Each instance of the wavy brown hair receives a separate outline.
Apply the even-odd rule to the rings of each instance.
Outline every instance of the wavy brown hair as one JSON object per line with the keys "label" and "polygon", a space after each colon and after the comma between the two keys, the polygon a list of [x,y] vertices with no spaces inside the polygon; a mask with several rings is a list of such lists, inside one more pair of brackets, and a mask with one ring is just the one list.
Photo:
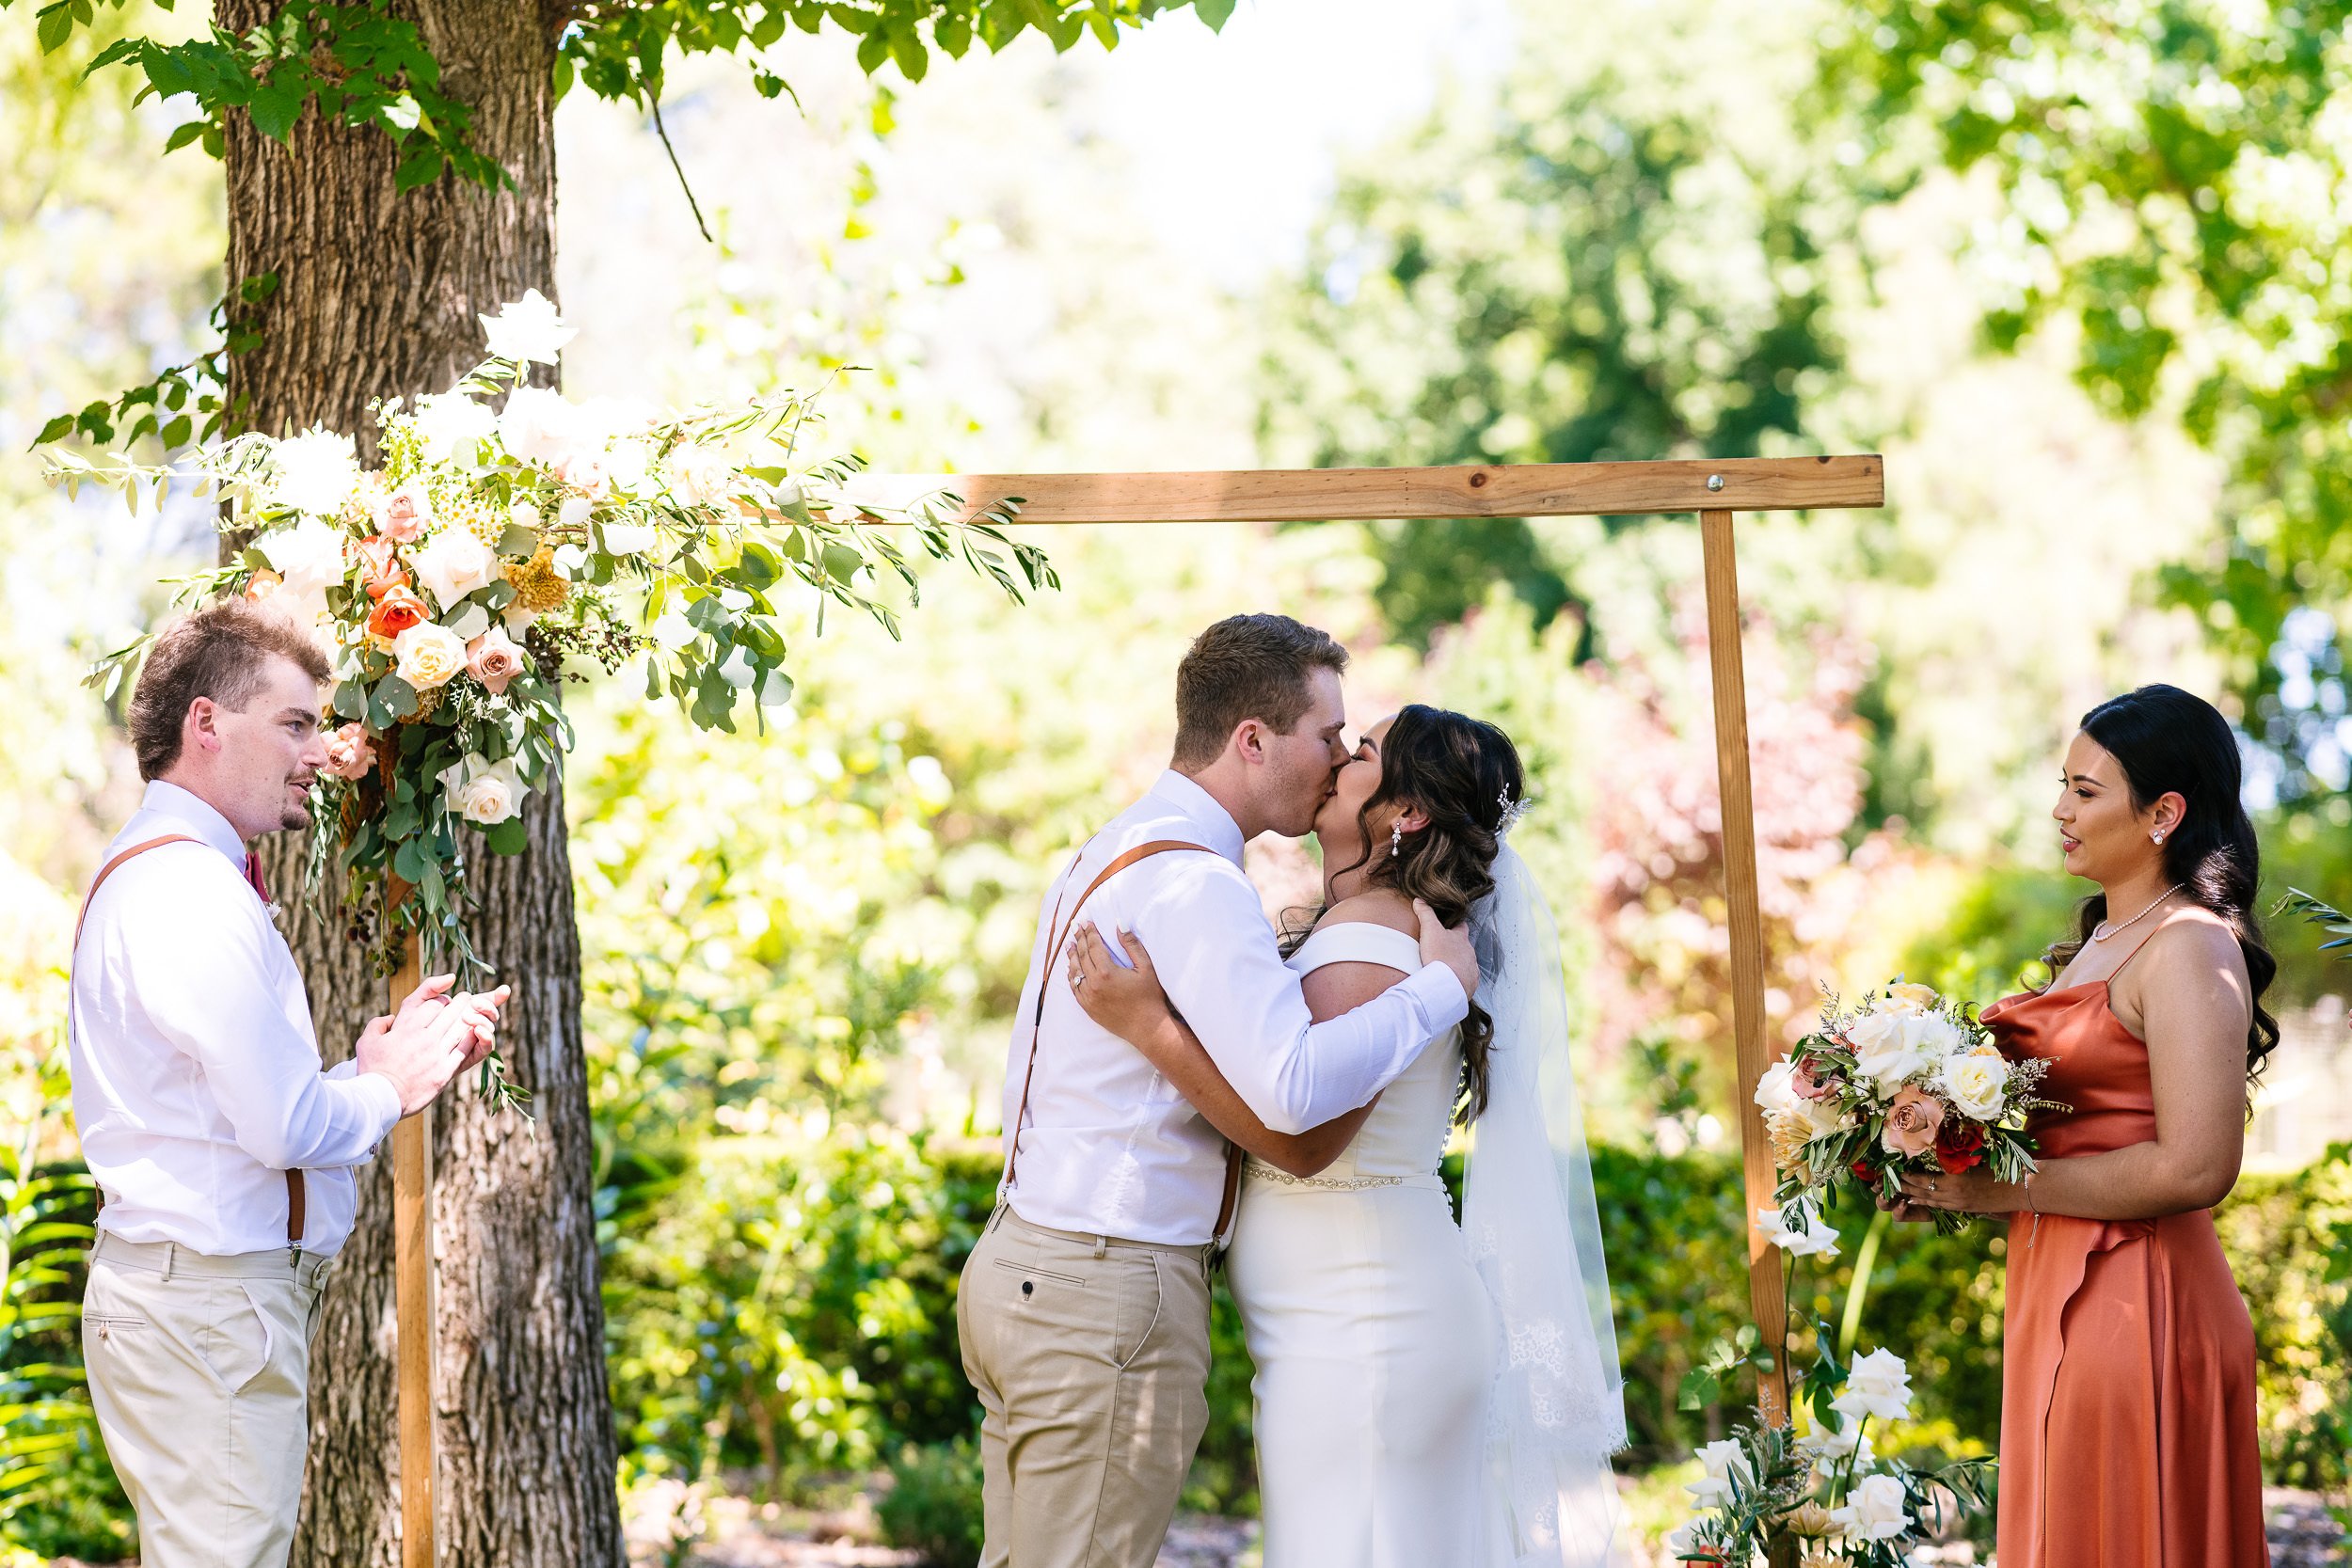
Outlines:
{"label": "wavy brown hair", "polygon": [[[1457,712],[1410,704],[1396,714],[1380,747],[1381,782],[1359,813],[1359,829],[1365,834],[1365,855],[1341,873],[1368,866],[1369,883],[1426,901],[1447,926],[1457,926],[1495,889],[1493,867],[1509,807],[1524,796],[1524,769],[1513,742],[1500,727]],[[1460,1119],[1474,1120],[1486,1107],[1493,1027],[1490,1016],[1473,1001],[1462,1027],[1464,1068]],[[1387,844],[1374,844],[1369,823],[1375,810],[1391,804],[1422,810],[1429,819],[1426,829],[1401,837],[1391,857]]]}

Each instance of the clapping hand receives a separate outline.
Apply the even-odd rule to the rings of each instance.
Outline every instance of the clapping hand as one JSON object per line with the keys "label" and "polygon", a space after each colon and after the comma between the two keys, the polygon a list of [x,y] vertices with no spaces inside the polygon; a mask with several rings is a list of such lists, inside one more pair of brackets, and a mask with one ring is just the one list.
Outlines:
{"label": "clapping hand", "polygon": [[497,1014],[511,993],[504,985],[488,993],[453,992],[453,974],[432,976],[402,1002],[396,1014],[372,1020],[360,1035],[356,1053],[359,1072],[384,1075],[399,1093],[404,1115],[413,1114],[434,1100],[452,1078],[481,1062],[494,1047]]}

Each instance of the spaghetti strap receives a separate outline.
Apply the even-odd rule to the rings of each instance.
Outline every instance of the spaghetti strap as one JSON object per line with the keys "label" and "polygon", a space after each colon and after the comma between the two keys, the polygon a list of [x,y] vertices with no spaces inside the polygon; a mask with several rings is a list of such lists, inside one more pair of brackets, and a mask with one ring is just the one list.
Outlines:
{"label": "spaghetti strap", "polygon": [[2169,927],[2171,919],[2169,915],[2148,929],[2131,948],[2106,978],[2104,983],[2111,989],[2125,968],[2138,957],[2140,953],[2153,937]]}

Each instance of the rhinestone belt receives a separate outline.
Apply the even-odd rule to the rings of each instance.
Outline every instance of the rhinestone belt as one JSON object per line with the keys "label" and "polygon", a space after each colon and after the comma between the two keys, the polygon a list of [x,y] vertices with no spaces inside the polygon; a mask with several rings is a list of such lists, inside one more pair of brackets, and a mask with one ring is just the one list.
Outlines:
{"label": "rhinestone belt", "polygon": [[1367,1176],[1338,1178],[1295,1176],[1252,1157],[1246,1164],[1245,1172],[1251,1177],[1291,1186],[1337,1191],[1353,1191],[1401,1185],[1409,1179],[1404,1176]]}

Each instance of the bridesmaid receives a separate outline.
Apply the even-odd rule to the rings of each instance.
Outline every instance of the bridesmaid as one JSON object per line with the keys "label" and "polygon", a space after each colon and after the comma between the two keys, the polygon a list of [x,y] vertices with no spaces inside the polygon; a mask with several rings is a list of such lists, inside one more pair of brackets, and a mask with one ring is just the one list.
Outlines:
{"label": "bridesmaid", "polygon": [[2101,886],[2081,909],[2077,934],[2047,955],[2058,974],[2046,990],[2006,998],[1981,1015],[2009,1052],[2052,1059],[2042,1094],[2071,1108],[2036,1117],[2042,1168],[2015,1185],[1972,1173],[1906,1178],[1905,1214],[1929,1207],[2010,1216],[1997,1553],[2001,1568],[2255,1568],[2267,1563],[2257,1447],[2255,1348],[2249,1313],[2216,1236],[2211,1211],[2232,1189],[2240,1165],[2250,1078],[2279,1037],[2260,1001],[2277,968],[2255,924],[2258,847],[2240,800],[2240,758],[2230,726],[2211,705],[2176,688],[2153,684],[2090,711],[2069,748],[2056,816],[2067,871]]}

